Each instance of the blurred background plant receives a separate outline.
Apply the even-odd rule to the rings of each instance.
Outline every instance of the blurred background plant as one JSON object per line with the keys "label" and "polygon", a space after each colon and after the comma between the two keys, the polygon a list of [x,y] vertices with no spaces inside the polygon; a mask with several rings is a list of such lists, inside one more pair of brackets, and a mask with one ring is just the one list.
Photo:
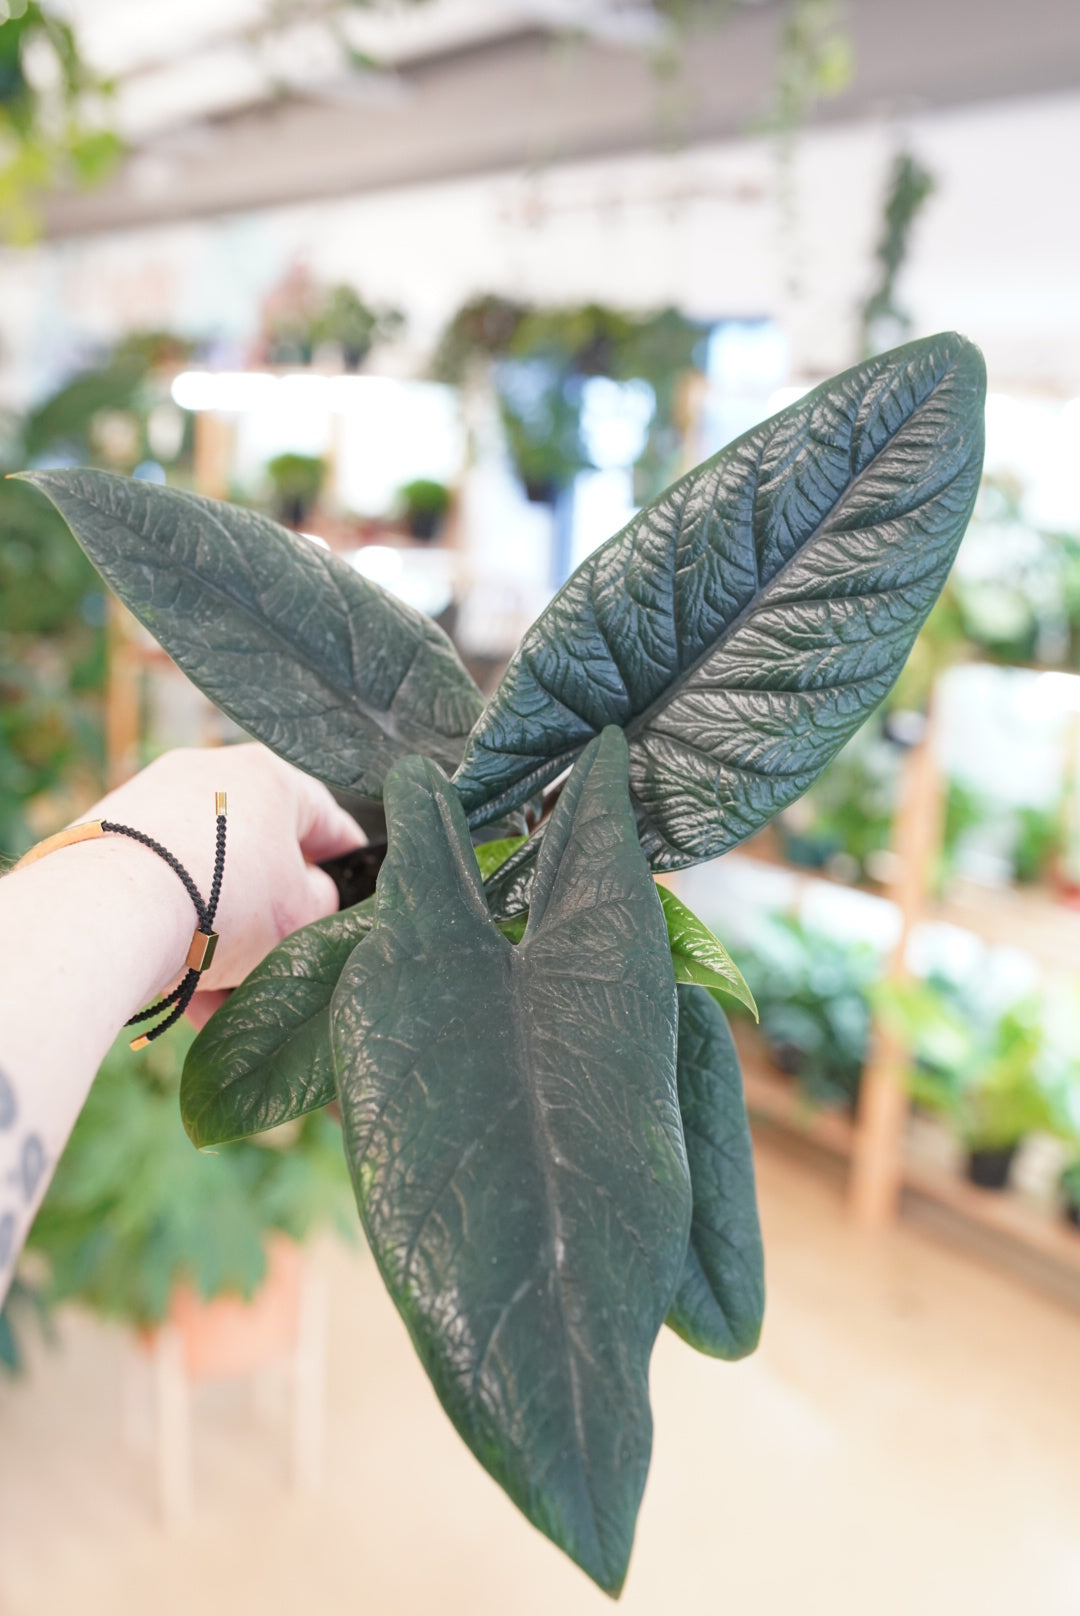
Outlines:
{"label": "blurred background plant", "polygon": [[567,307],[533,307],[488,293],[465,303],[444,329],[431,364],[434,377],[454,385],[475,384],[486,375],[494,386],[510,453],[517,473],[530,498],[552,504],[580,472],[594,467],[582,425],[587,381],[600,376],[616,382],[643,384],[650,392],[646,407],[647,425],[634,466],[634,496],[639,502],[654,498],[679,470],[685,435],[680,417],[681,388],[700,365],[706,327],[669,308],[650,315],[636,315],[593,303]]}
{"label": "blurred background plant", "polygon": [[780,1070],[794,1076],[809,1105],[852,1108],[857,1097],[860,1077],[866,1059],[871,1021],[869,990],[881,971],[879,951],[865,942],[847,943],[792,916],[771,915],[755,928],[751,940],[731,950],[758,1005],[761,1031],[771,1059]]}
{"label": "blurred background plant", "polygon": [[873,988],[873,1003],[885,1026],[911,1054],[907,1075],[908,1091],[919,1106],[946,1119],[968,1152],[970,1176],[986,1187],[1003,1188],[1016,1147],[1028,1136],[1040,1132],[1068,1139],[1075,1138],[1068,1100],[1080,1076],[1075,1058],[1056,1047],[1047,1032],[1045,1006],[1037,995],[1026,995],[1003,1008],[971,981],[961,983],[937,973],[924,981],[882,982]]}
{"label": "blurred background plant", "polygon": [[[105,596],[103,584],[61,521],[24,484],[4,478],[0,483],[0,809],[0,856],[17,857],[40,835],[52,829],[101,788],[103,763],[101,700],[105,674]],[[23,416],[8,416],[0,449],[0,468],[4,473],[45,464],[105,464],[130,472],[143,455],[149,402],[145,389],[150,360],[131,344],[99,367],[80,374]]]}
{"label": "blurred background plant", "polygon": [[40,230],[40,204],[47,191],[63,185],[89,186],[107,179],[123,154],[123,142],[106,124],[110,85],[91,70],[80,53],[77,37],[69,22],[38,0],[0,0],[0,183],[0,235],[19,244],[33,239]]}
{"label": "blurred background plant", "polygon": [[161,1321],[177,1283],[188,1282],[204,1302],[228,1293],[251,1298],[265,1277],[267,1239],[276,1231],[302,1243],[327,1226],[354,1240],[350,1189],[336,1124],[325,1111],[316,1112],[281,1131],[207,1152],[194,1151],[179,1119],[178,1091],[183,1059],[195,1034],[181,1030],[134,1056],[121,1037],[104,1062],[66,1148],[33,1229],[30,1248],[48,1275],[43,1294],[50,1306],[76,1300],[97,1313],[142,1328]]}
{"label": "blurred background plant", "polygon": [[280,522],[293,528],[301,527],[318,497],[326,476],[326,462],[320,457],[288,452],[272,457],[267,463],[266,470],[273,489],[274,514]]}
{"label": "blurred background plant", "polygon": [[451,491],[444,484],[430,478],[418,478],[402,486],[395,500],[402,518],[412,537],[422,541],[429,541],[436,538],[446,519],[452,503]]}

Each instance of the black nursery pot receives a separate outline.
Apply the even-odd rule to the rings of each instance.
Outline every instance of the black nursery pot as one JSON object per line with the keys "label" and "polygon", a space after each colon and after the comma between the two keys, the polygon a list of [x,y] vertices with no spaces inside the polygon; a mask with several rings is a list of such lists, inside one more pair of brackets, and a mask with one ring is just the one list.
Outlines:
{"label": "black nursery pot", "polygon": [[1080,1231],[1080,1201],[1069,1199],[1064,1202],[1063,1213],[1066,1221]]}
{"label": "black nursery pot", "polygon": [[997,1190],[1003,1190],[1007,1185],[1012,1164],[1019,1145],[1014,1143],[1007,1146],[990,1148],[973,1149],[969,1152],[967,1170],[970,1181],[981,1188]]}

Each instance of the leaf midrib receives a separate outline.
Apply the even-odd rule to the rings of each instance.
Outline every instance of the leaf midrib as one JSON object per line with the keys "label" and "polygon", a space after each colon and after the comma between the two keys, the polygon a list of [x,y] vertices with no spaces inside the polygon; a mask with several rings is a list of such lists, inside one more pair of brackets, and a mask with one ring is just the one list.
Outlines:
{"label": "leaf midrib", "polygon": [[[540,1136],[546,1149],[537,1150],[543,1187],[547,1237],[551,1244],[560,1325],[564,1343],[564,1356],[570,1383],[578,1462],[590,1504],[591,1516],[590,1523],[601,1562],[607,1567],[608,1557],[600,1537],[598,1508],[588,1456],[580,1380],[566,1306],[557,1242],[565,1247],[561,1227],[555,1181],[552,1172],[554,1146],[541,1101],[530,1075],[533,1069],[521,1009],[526,1000],[525,992],[515,986],[515,978],[523,974],[528,982],[530,962],[527,942],[517,947],[509,946],[508,972],[514,1045],[527,1105],[533,1121],[532,1137]],[[544,930],[542,922],[537,934]]]}
{"label": "leaf midrib", "polygon": [[[755,575],[759,580],[758,589],[711,643],[694,659],[679,670],[660,695],[643,710],[622,727],[630,744],[656,714],[669,706],[680,688],[711,659],[719,654],[745,621],[766,603],[764,599],[802,556],[807,547],[817,539],[843,502],[848,499],[904,430],[908,428],[953,373],[957,362],[954,357],[945,371],[896,430],[871,457],[863,468],[844,488],[814,527],[764,585],[760,585],[760,568],[755,541],[751,546],[755,559]],[[672,591],[672,617],[676,616],[675,595]],[[678,623],[674,641],[679,642]],[[896,591],[880,591],[884,596]],[[673,554],[677,548],[677,534]]]}

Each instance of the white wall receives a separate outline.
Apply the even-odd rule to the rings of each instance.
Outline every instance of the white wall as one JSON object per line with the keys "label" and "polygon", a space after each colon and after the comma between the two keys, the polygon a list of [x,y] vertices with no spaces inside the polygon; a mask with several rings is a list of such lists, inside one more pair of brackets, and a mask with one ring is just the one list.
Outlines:
{"label": "white wall", "polygon": [[867,123],[822,129],[803,140],[795,171],[799,222],[793,239],[779,223],[772,156],[760,142],[748,141],[662,157],[626,158],[551,168],[532,178],[503,175],[68,242],[0,256],[0,388],[10,401],[40,390],[76,359],[87,340],[106,340],[132,326],[160,325],[237,340],[250,337],[259,297],[298,256],[320,276],[349,277],[370,297],[395,301],[409,313],[417,355],[464,295],[488,287],[549,300],[594,297],[635,307],[671,302],[704,317],[774,314],[788,329],[796,376],[840,369],[855,357],[853,309],[869,284],[886,164],[903,137],[938,176],[939,186],[919,225],[904,291],[921,331],[956,326],[983,344],[996,388],[1045,387],[1067,396],[1080,391],[1080,218],[1076,156],[1080,148],[1079,95],[1011,102],[912,118],[901,133],[894,124]]}

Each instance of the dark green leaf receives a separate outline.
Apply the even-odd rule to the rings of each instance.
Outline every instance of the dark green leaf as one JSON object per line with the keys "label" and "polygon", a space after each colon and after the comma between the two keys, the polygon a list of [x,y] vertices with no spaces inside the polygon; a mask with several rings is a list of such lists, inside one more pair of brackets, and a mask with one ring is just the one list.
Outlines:
{"label": "dark green leaf", "polygon": [[763,1251],[756,1201],[752,1150],[738,1059],[724,1014],[706,990],[691,986],[679,986],[678,1087],[693,1193],[693,1217],[689,1245],[675,1301],[668,1315],[668,1324],[698,1350],[723,1359],[737,1359],[755,1350],[760,1334],[764,1305]]}
{"label": "dark green leaf", "polygon": [[441,628],[330,554],[261,515],[224,503],[94,469],[35,472],[25,478],[51,499],[103,577],[197,686],[249,733],[327,784],[378,799],[386,771],[397,757],[419,751],[452,768],[483,701]]}
{"label": "dark green leaf", "polygon": [[662,911],[638,841],[627,791],[625,741],[609,729],[583,755],[552,816],[537,870],[528,929],[515,949],[490,920],[460,800],[435,765],[416,757],[398,764],[387,779],[388,855],[379,878],[375,929],[353,952],[333,998],[331,1034],[347,1151],[369,1242],[441,1400],[469,1447],[529,1517],[609,1592],[622,1584],[652,1443],[647,1368],[655,1336],[671,1303],[686,1249],[691,1197],[677,1104],[675,993]]}
{"label": "dark green leaf", "polygon": [[701,920],[667,888],[659,885],[658,890],[666,920],[676,984],[698,984],[716,995],[725,995],[740,1002],[756,1017],[757,1011],[753,996],[741,973],[721,943]]}
{"label": "dark green leaf", "polygon": [[341,972],[357,942],[371,930],[375,900],[369,901],[312,923],[285,938],[236,989],[195,1039],[185,1060],[180,1093],[181,1114],[189,1136],[198,1147],[224,1143],[279,1125],[335,1099],[330,1039],[330,1001]]}
{"label": "dark green leaf", "polygon": [[643,845],[655,869],[677,869],[717,855],[749,834],[803,792],[892,685],[947,575],[970,515],[982,464],[984,367],[979,351],[955,334],[943,334],[883,354],[824,384],[680,480],[583,564],[531,628],[469,740],[456,785],[474,825],[507,810],[559,775],[600,727],[622,725],[630,744],[630,783]]}

